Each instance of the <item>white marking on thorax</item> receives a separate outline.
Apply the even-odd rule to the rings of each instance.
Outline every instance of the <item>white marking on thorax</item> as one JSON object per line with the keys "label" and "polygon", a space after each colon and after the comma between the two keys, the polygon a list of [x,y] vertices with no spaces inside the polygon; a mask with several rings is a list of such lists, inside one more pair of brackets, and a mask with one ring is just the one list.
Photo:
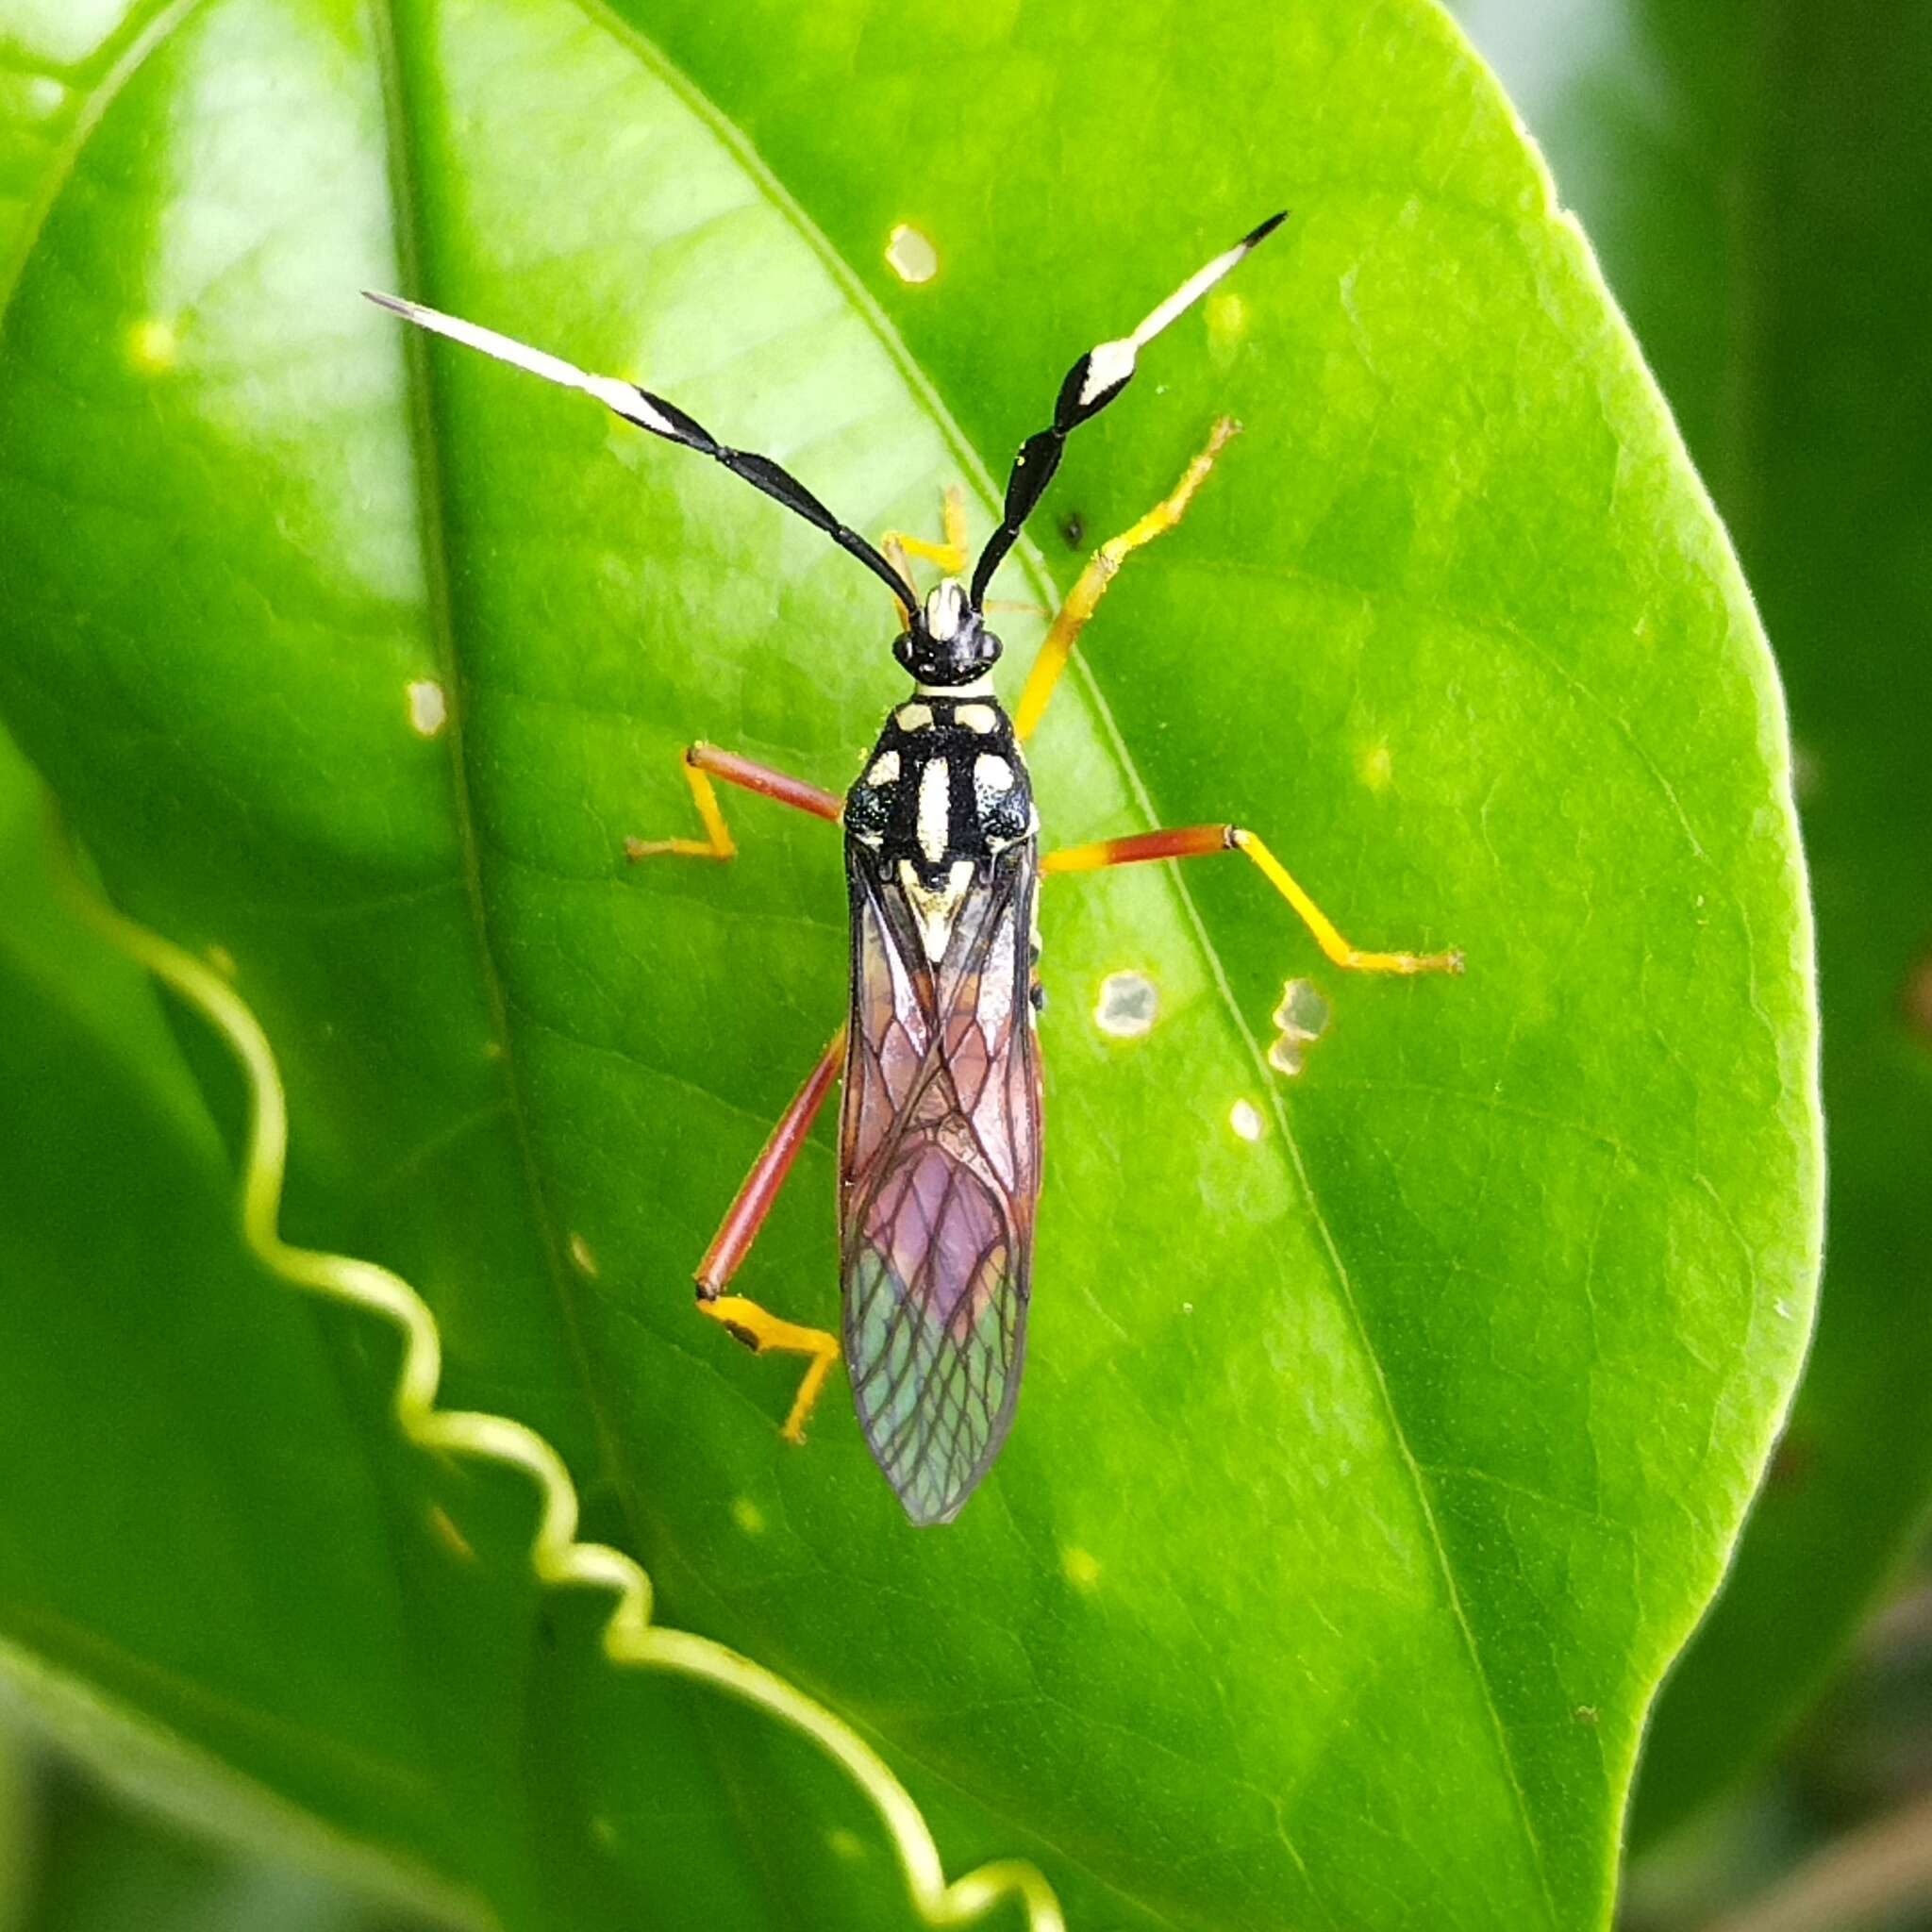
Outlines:
{"label": "white marking on thorax", "polygon": [[980,735],[990,735],[996,729],[997,714],[992,707],[981,704],[971,703],[959,705],[955,713],[956,723],[962,727]]}
{"label": "white marking on thorax", "polygon": [[917,835],[921,848],[929,861],[937,863],[946,853],[950,834],[950,769],[944,758],[932,758],[924,765],[922,772],[917,810]]}
{"label": "white marking on thorax", "polygon": [[866,774],[866,782],[876,787],[882,787],[896,782],[900,775],[900,758],[896,749],[888,749],[874,762]]}
{"label": "white marking on thorax", "polygon": [[929,707],[924,704],[913,703],[901,706],[895,713],[895,721],[900,729],[908,732],[920,731],[932,727],[933,714]]}
{"label": "white marking on thorax", "polygon": [[975,791],[982,802],[990,798],[1010,791],[1015,780],[1012,767],[1005,758],[993,753],[982,753],[975,758],[974,777]]}
{"label": "white marking on thorax", "polygon": [[993,695],[992,682],[990,675],[984,675],[962,685],[936,685],[920,682],[915,683],[915,692],[922,697],[936,697],[948,700],[988,698]]}
{"label": "white marking on thorax", "polygon": [[916,866],[909,860],[900,860],[900,883],[919,924],[923,946],[929,960],[937,962],[944,958],[955,920],[973,880],[974,869],[971,861],[957,861],[949,868],[945,882],[938,889],[928,889],[921,882]]}

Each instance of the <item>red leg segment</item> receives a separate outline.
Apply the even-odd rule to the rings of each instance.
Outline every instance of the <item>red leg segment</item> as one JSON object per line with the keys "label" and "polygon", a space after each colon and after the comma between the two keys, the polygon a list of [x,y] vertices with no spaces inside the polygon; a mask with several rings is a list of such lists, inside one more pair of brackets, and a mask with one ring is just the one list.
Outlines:
{"label": "red leg segment", "polygon": [[1352,945],[1256,834],[1232,824],[1213,824],[1135,835],[1049,854],[1041,861],[1043,874],[1099,870],[1130,863],[1184,858],[1234,850],[1248,858],[1297,912],[1332,963],[1346,970],[1400,974],[1463,972],[1465,958],[1459,950],[1429,955],[1363,951]]}
{"label": "red leg segment", "polygon": [[736,847],[723,815],[712,780],[718,780],[834,823],[842,819],[842,802],[837,794],[747,758],[700,741],[686,748],[681,764],[706,831],[706,839],[625,840],[625,853],[632,862],[658,856],[679,856],[724,860],[735,856]]}
{"label": "red leg segment", "polygon": [[782,1432],[790,1441],[804,1441],[804,1427],[841,1349],[837,1338],[828,1331],[785,1321],[747,1299],[724,1291],[745,1259],[839,1072],[844,1049],[844,1033],[841,1027],[786,1109],[735,1198],[695,1274],[698,1311],[719,1322],[736,1339],[758,1354],[772,1350],[808,1357],[808,1364]]}

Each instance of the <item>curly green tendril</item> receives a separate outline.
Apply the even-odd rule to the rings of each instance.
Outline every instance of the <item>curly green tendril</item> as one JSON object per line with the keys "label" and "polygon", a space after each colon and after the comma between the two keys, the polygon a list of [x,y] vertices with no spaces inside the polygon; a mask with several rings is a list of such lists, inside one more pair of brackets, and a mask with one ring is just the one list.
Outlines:
{"label": "curly green tendril", "polygon": [[241,1224],[245,1243],[269,1270],[293,1286],[379,1315],[400,1332],[406,1344],[391,1407],[403,1437],[425,1451],[487,1461],[521,1472],[536,1485],[542,1506],[529,1557],[535,1574],[546,1587],[608,1590],[616,1599],[599,1641],[612,1665],[669,1671],[719,1687],[806,1735],[848,1773],[878,1813],[904,1869],[912,1904],[924,1924],[935,1927],[969,1924],[1010,1896],[1024,1904],[1030,1932],[1065,1932],[1065,1921],[1053,1889],[1026,1860],[993,1861],[947,1883],[937,1844],[918,1806],[883,1759],[851,1726],[766,1668],[708,1638],[654,1624],[652,1580],[636,1560],[612,1546],[577,1541],[580,1501],[563,1458],[541,1435],[507,1416],[438,1408],[441,1356],[440,1332],[428,1306],[402,1277],[371,1261],[291,1246],[278,1227],[288,1144],[287,1095],[268,1038],[246,1003],[207,963],[113,909],[82,877],[69,836],[56,814],[54,821],[55,874],[85,924],[181,996],[223,1036],[240,1062],[248,1084],[250,1117],[241,1185]]}

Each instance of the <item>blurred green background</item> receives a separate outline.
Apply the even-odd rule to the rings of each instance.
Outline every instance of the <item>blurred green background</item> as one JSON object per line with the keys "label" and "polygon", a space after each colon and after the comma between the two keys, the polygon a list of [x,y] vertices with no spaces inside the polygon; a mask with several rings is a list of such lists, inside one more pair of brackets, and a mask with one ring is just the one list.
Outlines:
{"label": "blurred green background", "polygon": [[[1887,0],[1811,9],[1779,0],[1469,0],[1458,12],[1545,151],[1559,190],[1599,253],[1741,556],[1787,682],[1818,910],[1832,1170],[1829,1257],[1814,1356],[1788,1436],[1721,1601],[1664,1694],[1640,1785],[1624,1916],[1633,1932],[1777,1932],[1932,1926],[1932,1577],[1913,1561],[1932,1474],[1925,1393],[1932,1374],[1932,7]],[[14,1733],[0,1740],[0,1928],[209,1927],[222,1932],[402,1926],[406,1922],[325,1880],[224,1853],[126,1808]],[[1729,1775],[1741,1728],[1756,1770],[1740,1787]],[[1778,1710],[1750,1693],[1767,1677],[1793,1688]]]}

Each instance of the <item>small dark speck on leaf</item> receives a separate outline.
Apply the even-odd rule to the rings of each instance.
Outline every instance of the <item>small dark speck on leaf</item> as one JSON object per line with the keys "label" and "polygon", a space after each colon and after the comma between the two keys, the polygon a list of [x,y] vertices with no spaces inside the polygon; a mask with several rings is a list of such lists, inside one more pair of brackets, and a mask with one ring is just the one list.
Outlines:
{"label": "small dark speck on leaf", "polygon": [[1808,1477],[1815,1459],[1814,1444],[1803,1437],[1789,1434],[1779,1441],[1774,1452],[1767,1476],[1767,1487],[1773,1491],[1789,1491],[1801,1488]]}
{"label": "small dark speck on leaf", "polygon": [[1069,549],[1076,550],[1082,545],[1086,533],[1084,518],[1077,511],[1068,512],[1061,520],[1059,525],[1060,533]]}

